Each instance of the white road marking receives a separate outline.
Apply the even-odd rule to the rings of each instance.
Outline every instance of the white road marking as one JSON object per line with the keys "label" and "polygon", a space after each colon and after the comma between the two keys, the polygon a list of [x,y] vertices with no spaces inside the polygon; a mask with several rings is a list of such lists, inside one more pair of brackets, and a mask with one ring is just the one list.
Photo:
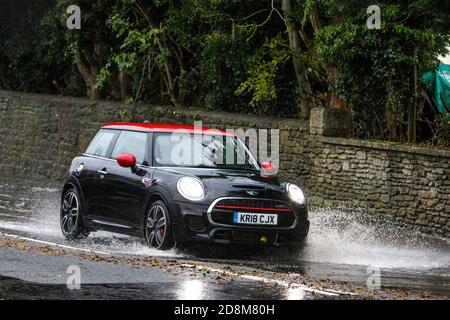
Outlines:
{"label": "white road marking", "polygon": [[106,255],[111,255],[111,253],[104,252],[91,250],[82,248],[74,247],[56,243],[41,240],[25,237],[15,235],[11,234],[7,234],[0,231],[0,235],[6,237],[28,241],[47,245],[71,250],[97,254]]}
{"label": "white road marking", "polygon": [[[346,295],[357,296],[358,294],[352,292],[348,292],[344,291],[323,289],[323,290],[310,287],[300,284],[294,283],[290,283],[286,281],[271,279],[263,277],[245,274],[241,274],[222,269],[215,268],[211,268],[206,266],[207,270],[221,274],[226,275],[237,277],[244,279],[273,284],[276,284],[285,287],[289,289],[298,289],[302,290],[306,292],[315,293],[330,296],[335,296]],[[191,264],[183,264],[180,266],[191,268],[195,268],[201,270],[205,267]]]}

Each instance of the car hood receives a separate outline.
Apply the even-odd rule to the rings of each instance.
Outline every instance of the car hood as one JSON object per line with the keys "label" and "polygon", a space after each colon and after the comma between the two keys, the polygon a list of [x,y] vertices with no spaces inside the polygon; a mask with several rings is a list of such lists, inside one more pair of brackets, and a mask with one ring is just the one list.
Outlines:
{"label": "car hood", "polygon": [[209,195],[214,198],[226,196],[251,196],[278,198],[285,193],[285,188],[283,183],[281,183],[277,177],[266,178],[261,176],[259,172],[235,170],[196,168],[165,168],[162,170],[177,174],[187,176],[191,176],[199,178],[205,186]]}

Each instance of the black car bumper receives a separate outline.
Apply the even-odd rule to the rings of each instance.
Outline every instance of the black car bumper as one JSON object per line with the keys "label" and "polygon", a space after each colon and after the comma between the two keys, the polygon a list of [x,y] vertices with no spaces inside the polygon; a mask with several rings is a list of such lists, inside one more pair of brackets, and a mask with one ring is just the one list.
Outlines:
{"label": "black car bumper", "polygon": [[[293,208],[292,212],[280,214],[279,223],[277,226],[243,225],[234,224],[233,221],[227,220],[225,213],[213,220],[209,211],[210,207],[203,205],[179,202],[173,202],[173,220],[174,236],[176,241],[185,243],[199,241],[214,242],[224,244],[249,244],[272,245],[290,245],[300,243],[307,236],[310,224],[308,218],[306,207],[301,207]],[[283,218],[281,215],[292,214],[291,219]],[[217,221],[219,218],[224,220]]]}

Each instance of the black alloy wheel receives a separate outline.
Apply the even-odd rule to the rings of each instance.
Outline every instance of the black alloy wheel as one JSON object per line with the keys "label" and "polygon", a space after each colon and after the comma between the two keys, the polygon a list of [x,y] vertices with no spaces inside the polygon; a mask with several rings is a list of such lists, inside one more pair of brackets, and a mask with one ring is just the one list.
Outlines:
{"label": "black alloy wheel", "polygon": [[66,239],[71,240],[86,238],[89,234],[88,229],[83,226],[81,214],[82,212],[82,204],[78,192],[75,188],[71,188],[65,193],[61,203],[60,218],[60,222],[61,230],[63,234]]}
{"label": "black alloy wheel", "polygon": [[148,211],[146,220],[145,231],[145,237],[148,245],[153,248],[160,250],[168,250],[174,246],[174,242],[172,234],[169,212],[164,202],[158,200],[153,203]]}

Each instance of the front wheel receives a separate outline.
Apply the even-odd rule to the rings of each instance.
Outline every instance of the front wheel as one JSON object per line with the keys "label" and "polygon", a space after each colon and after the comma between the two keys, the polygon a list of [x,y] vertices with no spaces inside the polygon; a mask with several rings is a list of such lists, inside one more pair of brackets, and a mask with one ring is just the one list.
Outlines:
{"label": "front wheel", "polygon": [[164,202],[158,200],[153,203],[148,211],[146,219],[145,232],[145,237],[148,245],[153,248],[160,250],[166,250],[171,249],[174,245],[174,240],[172,234],[171,222],[169,212]]}
{"label": "front wheel", "polygon": [[89,234],[89,230],[83,225],[82,218],[82,205],[77,189],[71,188],[65,192],[61,203],[60,218],[60,224],[62,233],[65,238],[69,240],[81,239],[86,238]]}

